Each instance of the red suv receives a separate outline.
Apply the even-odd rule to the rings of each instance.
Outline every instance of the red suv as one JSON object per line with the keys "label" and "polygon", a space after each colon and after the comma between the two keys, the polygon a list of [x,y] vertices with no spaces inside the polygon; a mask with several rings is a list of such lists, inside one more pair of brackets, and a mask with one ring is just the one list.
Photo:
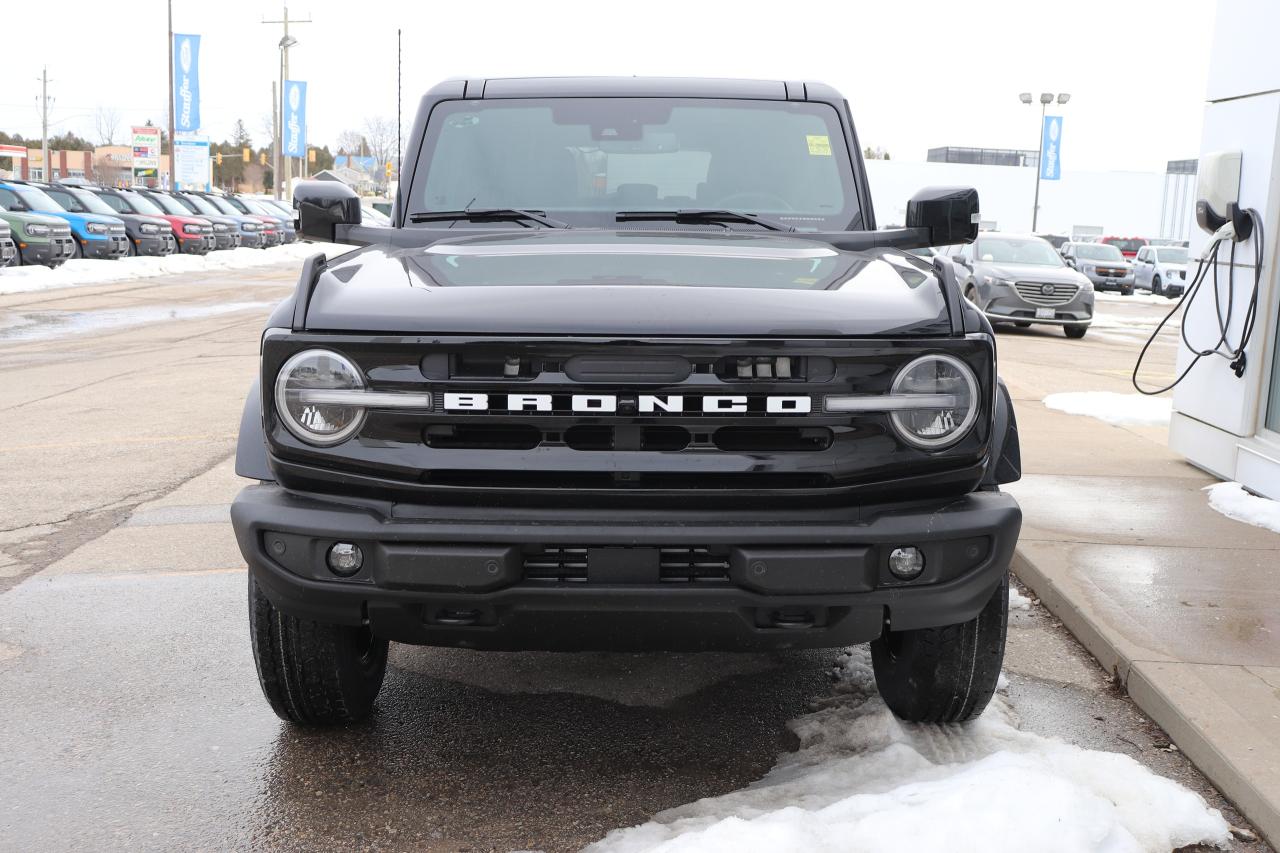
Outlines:
{"label": "red suv", "polygon": [[1150,244],[1148,238],[1132,237],[1105,236],[1099,239],[1098,242],[1115,246],[1119,248],[1125,258],[1132,260],[1134,259],[1139,249],[1140,249]]}

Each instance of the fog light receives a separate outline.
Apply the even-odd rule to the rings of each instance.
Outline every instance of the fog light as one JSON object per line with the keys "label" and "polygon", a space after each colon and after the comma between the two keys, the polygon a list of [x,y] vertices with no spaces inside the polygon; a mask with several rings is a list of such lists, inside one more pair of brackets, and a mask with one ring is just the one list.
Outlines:
{"label": "fog light", "polygon": [[888,563],[890,571],[895,577],[904,580],[910,580],[916,578],[922,573],[925,562],[924,555],[918,548],[911,546],[895,548],[889,555]]}
{"label": "fog light", "polygon": [[363,556],[362,551],[358,545],[351,543],[340,543],[334,545],[328,550],[327,560],[328,566],[332,572],[341,576],[348,576],[353,575],[359,571],[363,563]]}

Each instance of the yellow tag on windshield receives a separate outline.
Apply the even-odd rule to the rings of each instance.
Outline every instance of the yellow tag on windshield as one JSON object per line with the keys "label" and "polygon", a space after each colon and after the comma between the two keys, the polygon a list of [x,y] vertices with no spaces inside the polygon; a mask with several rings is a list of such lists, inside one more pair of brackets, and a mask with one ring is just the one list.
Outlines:
{"label": "yellow tag on windshield", "polygon": [[828,135],[807,135],[808,153],[813,156],[832,156],[831,147]]}

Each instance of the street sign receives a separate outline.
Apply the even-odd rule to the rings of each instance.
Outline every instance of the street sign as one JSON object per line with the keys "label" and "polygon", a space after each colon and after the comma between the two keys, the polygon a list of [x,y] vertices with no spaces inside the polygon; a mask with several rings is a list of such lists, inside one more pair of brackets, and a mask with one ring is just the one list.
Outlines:
{"label": "street sign", "polygon": [[174,148],[174,189],[198,189],[209,190],[210,158],[210,144],[208,138],[186,135],[176,136]]}
{"label": "street sign", "polygon": [[306,82],[287,80],[284,85],[284,156],[297,157],[306,156]]}
{"label": "street sign", "polygon": [[174,66],[174,96],[173,115],[175,132],[196,132],[200,127],[200,99],[198,65],[200,42],[201,36],[173,33]]}
{"label": "street sign", "polygon": [[150,126],[132,126],[132,169],[135,182],[140,179],[155,178],[158,174],[160,164],[161,132],[158,127]]}
{"label": "street sign", "polygon": [[1042,133],[1042,142],[1040,154],[1040,176],[1042,180],[1059,180],[1061,171],[1060,154],[1062,131],[1062,118],[1058,116],[1045,115]]}

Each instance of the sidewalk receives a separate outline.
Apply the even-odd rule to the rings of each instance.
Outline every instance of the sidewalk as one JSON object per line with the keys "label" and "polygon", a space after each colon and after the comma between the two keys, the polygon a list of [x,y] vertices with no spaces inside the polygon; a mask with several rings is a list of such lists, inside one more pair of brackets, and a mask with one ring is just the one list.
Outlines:
{"label": "sidewalk", "polygon": [[1273,846],[1280,846],[1280,577],[1280,534],[1231,520],[1211,509],[1202,488],[1216,481],[1167,449],[1165,429],[1115,427],[1091,418],[1046,410],[1033,380],[1022,387],[1015,381],[1009,383],[1015,399],[1022,443],[1024,479],[1007,488],[1024,506],[1024,527],[1013,565],[1016,574],[1126,688],[1135,702],[1259,829]]}

